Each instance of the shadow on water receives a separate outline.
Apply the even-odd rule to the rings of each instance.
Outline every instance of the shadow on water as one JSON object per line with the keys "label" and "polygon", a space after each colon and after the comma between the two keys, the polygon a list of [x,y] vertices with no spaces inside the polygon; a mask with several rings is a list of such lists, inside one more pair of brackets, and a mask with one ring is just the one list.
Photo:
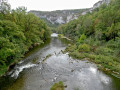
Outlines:
{"label": "shadow on water", "polygon": [[[70,42],[68,40],[64,39],[58,39],[56,34],[54,34],[50,41],[51,42],[46,43],[45,45],[36,47],[29,52],[24,59],[17,64],[14,69],[9,72],[8,72],[7,76],[1,77],[0,80],[0,90],[50,90],[50,87],[56,82],[63,81],[63,83],[68,87],[64,89],[66,90],[120,90],[120,79],[119,79],[115,77],[98,70],[95,64],[91,63],[88,61],[84,61],[72,59],[67,53],[65,54],[62,53],[62,52]],[[44,62],[42,61],[45,60]]]}
{"label": "shadow on water", "polygon": [[25,56],[26,57],[30,55],[35,52],[36,52],[50,43],[51,39],[49,39],[45,41],[46,42],[40,45],[30,49],[29,52],[26,53]]}

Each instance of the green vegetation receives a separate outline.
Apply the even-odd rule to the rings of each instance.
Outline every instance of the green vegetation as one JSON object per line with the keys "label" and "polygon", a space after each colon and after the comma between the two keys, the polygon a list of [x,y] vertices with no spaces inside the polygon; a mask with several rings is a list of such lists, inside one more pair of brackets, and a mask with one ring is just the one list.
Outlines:
{"label": "green vegetation", "polygon": [[64,90],[64,85],[62,81],[58,82],[60,83],[56,83],[52,86],[50,90]]}
{"label": "green vegetation", "polygon": [[48,58],[52,56],[52,54],[48,54],[43,60],[43,62],[47,60]]}
{"label": "green vegetation", "polygon": [[37,17],[33,14],[29,13],[27,13],[25,8],[23,7],[17,8],[16,10],[12,10],[10,9],[10,5],[4,2],[0,3],[0,76],[4,74],[7,70],[9,65],[16,62],[22,57],[23,57],[26,52],[30,50],[29,49],[35,46],[43,44],[49,37],[50,39],[50,31],[48,27],[46,25],[41,19]]}
{"label": "green vegetation", "polygon": [[120,75],[120,9],[119,11],[120,4],[120,0],[111,0],[111,3],[108,5],[102,4],[99,8],[95,9],[92,13],[88,13],[85,15],[81,16],[76,20],[70,21],[69,23],[62,25],[58,27],[58,33],[63,34],[68,37],[73,39],[75,42],[75,44],[69,46],[65,49],[70,53],[68,54],[72,56],[75,58],[82,59],[86,59],[90,60],[94,62],[99,66],[105,70],[107,70],[115,73]]}

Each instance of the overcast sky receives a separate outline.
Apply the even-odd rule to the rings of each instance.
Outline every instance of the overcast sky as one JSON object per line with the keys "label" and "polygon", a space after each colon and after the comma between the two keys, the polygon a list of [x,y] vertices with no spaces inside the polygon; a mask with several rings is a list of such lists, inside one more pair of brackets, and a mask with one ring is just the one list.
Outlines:
{"label": "overcast sky", "polygon": [[28,11],[30,10],[34,10],[49,11],[57,10],[70,9],[74,9],[89,8],[93,6],[93,4],[94,4],[98,1],[100,0],[8,0],[8,1],[11,5],[12,9],[15,9],[16,7],[23,6],[27,7]]}

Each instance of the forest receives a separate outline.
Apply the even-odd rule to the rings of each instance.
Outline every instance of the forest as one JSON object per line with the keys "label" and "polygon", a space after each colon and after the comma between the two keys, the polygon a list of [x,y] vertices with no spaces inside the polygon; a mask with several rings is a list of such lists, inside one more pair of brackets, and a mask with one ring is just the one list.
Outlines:
{"label": "forest", "polygon": [[81,16],[77,19],[69,22],[69,23],[61,25],[58,27],[57,32],[66,36],[73,39],[73,42],[76,44],[69,45],[66,49],[66,51],[68,51],[70,56],[71,56],[78,59],[86,59],[91,61],[97,64],[99,68],[104,70],[107,71],[114,72],[112,73],[119,74],[120,72],[120,0],[111,0],[111,3],[108,5],[104,4],[97,8],[91,13],[90,12],[85,15]]}
{"label": "forest", "polygon": [[32,13],[28,13],[25,7],[20,7],[15,10],[11,9],[11,7],[8,3],[4,2],[3,2],[1,3],[0,4],[0,76],[4,74],[8,69],[8,67],[12,64],[16,62],[19,62],[17,61],[21,59],[20,58],[24,57],[25,53],[29,51],[30,49],[31,48],[37,45],[39,45],[43,44],[46,40],[50,38],[50,31],[49,27],[45,24],[45,22],[41,20],[41,19],[37,17],[33,14]]}

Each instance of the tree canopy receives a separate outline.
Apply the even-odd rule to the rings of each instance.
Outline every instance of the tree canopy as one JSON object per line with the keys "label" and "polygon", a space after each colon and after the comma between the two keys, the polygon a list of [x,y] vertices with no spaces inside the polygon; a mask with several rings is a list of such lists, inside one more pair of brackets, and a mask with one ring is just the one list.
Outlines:
{"label": "tree canopy", "polygon": [[10,7],[10,5],[4,2],[3,1],[0,5],[0,38],[0,75],[4,73],[9,65],[17,60],[25,54],[25,52],[27,52],[31,46],[33,46],[37,43],[39,45],[40,45],[45,42],[49,37],[50,39],[50,31],[46,24],[41,19],[37,17],[33,14],[31,13],[27,13],[25,7],[20,7],[15,10],[11,10]]}

